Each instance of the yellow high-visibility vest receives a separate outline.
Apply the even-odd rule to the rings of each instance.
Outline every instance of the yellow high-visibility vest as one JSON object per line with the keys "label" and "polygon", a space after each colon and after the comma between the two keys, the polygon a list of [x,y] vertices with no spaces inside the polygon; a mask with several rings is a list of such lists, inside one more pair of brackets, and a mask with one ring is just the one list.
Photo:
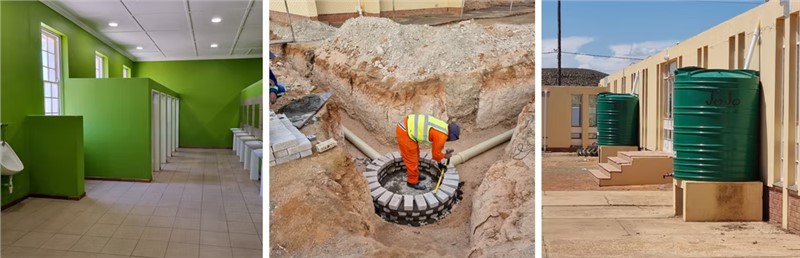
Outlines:
{"label": "yellow high-visibility vest", "polygon": [[441,132],[448,135],[448,124],[441,120],[429,115],[412,114],[408,116],[406,128],[410,138],[418,143],[428,144],[432,143],[429,140],[429,134],[430,128]]}

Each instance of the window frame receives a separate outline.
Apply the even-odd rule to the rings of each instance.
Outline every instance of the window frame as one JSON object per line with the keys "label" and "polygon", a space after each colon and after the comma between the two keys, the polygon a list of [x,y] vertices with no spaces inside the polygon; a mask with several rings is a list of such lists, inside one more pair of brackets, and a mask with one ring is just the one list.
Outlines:
{"label": "window frame", "polygon": [[[95,51],[95,78],[109,78],[108,69],[108,60],[107,56],[97,51]],[[100,59],[101,63],[102,63],[102,67],[98,67],[98,59]],[[103,74],[98,74],[101,73]]]}
{"label": "window frame", "polygon": [[[41,40],[53,39],[53,49],[50,53],[49,44],[44,42],[40,42],[40,52],[43,56],[40,56],[42,72],[42,81],[43,93],[44,115],[49,116],[57,116],[63,114],[62,102],[63,92],[62,88],[63,74],[63,57],[62,53],[63,35],[57,31],[41,23],[40,34]],[[53,70],[53,75],[54,79],[49,77],[45,80],[45,70],[49,74],[49,70]],[[49,64],[49,55],[52,54],[54,58],[52,68]],[[55,85],[55,91],[51,88]],[[48,110],[48,101],[50,105]],[[51,87],[48,92],[48,87]],[[44,55],[48,55],[46,58]]]}
{"label": "window frame", "polygon": [[125,78],[132,78],[132,72],[131,68],[126,66],[127,65],[123,65],[122,68],[122,77]]}

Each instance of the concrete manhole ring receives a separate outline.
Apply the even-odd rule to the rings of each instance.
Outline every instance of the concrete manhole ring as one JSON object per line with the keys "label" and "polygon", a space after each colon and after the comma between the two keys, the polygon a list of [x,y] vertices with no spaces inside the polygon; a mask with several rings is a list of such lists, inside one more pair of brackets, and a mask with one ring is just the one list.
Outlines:
{"label": "concrete manhole ring", "polygon": [[376,213],[386,220],[392,222],[405,225],[419,226],[433,223],[446,216],[454,206],[461,198],[461,186],[460,177],[455,167],[450,164],[437,193],[433,193],[438,180],[439,172],[435,161],[431,159],[429,152],[421,151],[420,158],[420,173],[427,175],[427,179],[419,182],[427,188],[423,191],[410,188],[405,185],[406,169],[401,156],[399,152],[392,152],[372,161],[366,168],[364,172],[373,201]]}

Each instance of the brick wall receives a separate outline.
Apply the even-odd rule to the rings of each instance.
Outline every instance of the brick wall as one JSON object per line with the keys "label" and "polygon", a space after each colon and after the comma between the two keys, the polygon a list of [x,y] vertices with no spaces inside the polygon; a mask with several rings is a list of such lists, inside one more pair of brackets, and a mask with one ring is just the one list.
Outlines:
{"label": "brick wall", "polygon": [[782,189],[778,187],[767,188],[766,194],[768,195],[768,215],[769,223],[773,224],[777,224],[779,227],[782,222],[782,207],[781,209],[782,201],[782,192],[781,194]]}
{"label": "brick wall", "polygon": [[789,201],[788,199],[789,206],[788,217],[789,215],[788,222],[788,230],[793,233],[797,234],[800,233],[800,198],[798,196],[796,191],[789,191]]}
{"label": "brick wall", "polygon": [[[766,191],[768,202],[768,222],[780,227],[783,219],[782,212],[782,188],[778,187],[771,187]],[[789,198],[788,202],[789,206],[788,211],[788,231],[795,234],[800,234],[800,197],[796,191],[790,191],[788,197]]]}

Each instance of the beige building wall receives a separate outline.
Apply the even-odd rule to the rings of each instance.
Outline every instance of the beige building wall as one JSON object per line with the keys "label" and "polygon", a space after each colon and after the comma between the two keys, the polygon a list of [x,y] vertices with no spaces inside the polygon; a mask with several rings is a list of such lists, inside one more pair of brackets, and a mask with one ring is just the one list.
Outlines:
{"label": "beige building wall", "polygon": [[294,15],[306,17],[318,17],[317,6],[317,1],[313,0],[287,0],[286,3],[282,0],[270,0],[269,3],[269,8],[271,15],[276,12],[279,13],[286,13],[286,6],[288,4],[289,12]]}
{"label": "beige building wall", "polygon": [[780,224],[783,228],[800,233],[800,207],[796,201],[800,199],[797,189],[800,176],[800,156],[797,152],[800,147],[800,110],[798,103],[800,82],[797,77],[800,72],[800,49],[798,28],[800,24],[800,6],[793,1],[785,7],[778,0],[771,0],[674,46],[611,75],[599,82],[616,92],[624,91],[621,87],[614,87],[621,81],[630,79],[631,74],[640,72],[646,75],[641,93],[642,127],[641,141],[644,148],[651,150],[664,150],[664,115],[666,94],[665,89],[664,73],[667,62],[676,62],[678,67],[699,66],[707,68],[732,69],[743,68],[756,26],[760,28],[760,40],[755,44],[749,69],[760,71],[762,88],[760,132],[760,150],[752,150],[760,156],[759,171],[763,182],[769,189],[766,193],[769,199],[768,206],[771,222]]}
{"label": "beige building wall", "polygon": [[580,147],[588,147],[597,139],[590,139],[590,132],[596,136],[596,126],[594,129],[590,128],[589,119],[591,115],[589,103],[590,96],[595,96],[599,93],[608,91],[607,87],[567,86],[543,86],[543,110],[545,113],[543,119],[546,119],[543,125],[543,131],[545,149],[551,151],[569,151],[573,150],[572,136],[572,95],[581,95],[581,139]]}
{"label": "beige building wall", "polygon": [[[639,72],[643,79],[639,89],[640,94],[642,130],[641,139],[642,147],[649,150],[663,150],[664,131],[665,85],[664,79],[666,62],[676,62],[679,67],[696,66],[725,69],[742,67],[756,27],[760,24],[761,30],[761,39],[754,48],[750,69],[760,70],[763,87],[761,136],[761,172],[766,184],[770,186],[779,179],[780,120],[775,117],[781,114],[775,111],[780,107],[780,97],[776,89],[781,80],[787,81],[786,91],[794,84],[794,68],[796,43],[797,15],[800,5],[791,5],[791,19],[784,20],[783,6],[777,1],[769,1],[736,17],[675,45],[638,63],[610,75],[599,83],[610,86],[612,92],[628,92],[633,79],[631,75]],[[786,37],[785,44],[789,47],[784,55],[786,63],[782,73],[779,68],[781,47],[780,37]],[[784,118],[787,122],[790,117],[787,106]],[[783,151],[790,155],[789,149],[790,144],[786,144]],[[789,162],[785,160],[782,165],[788,169]],[[795,101],[786,94],[786,101]],[[791,162],[793,172],[795,162]],[[793,128],[786,132],[795,132]],[[621,86],[624,81],[627,87]]]}

